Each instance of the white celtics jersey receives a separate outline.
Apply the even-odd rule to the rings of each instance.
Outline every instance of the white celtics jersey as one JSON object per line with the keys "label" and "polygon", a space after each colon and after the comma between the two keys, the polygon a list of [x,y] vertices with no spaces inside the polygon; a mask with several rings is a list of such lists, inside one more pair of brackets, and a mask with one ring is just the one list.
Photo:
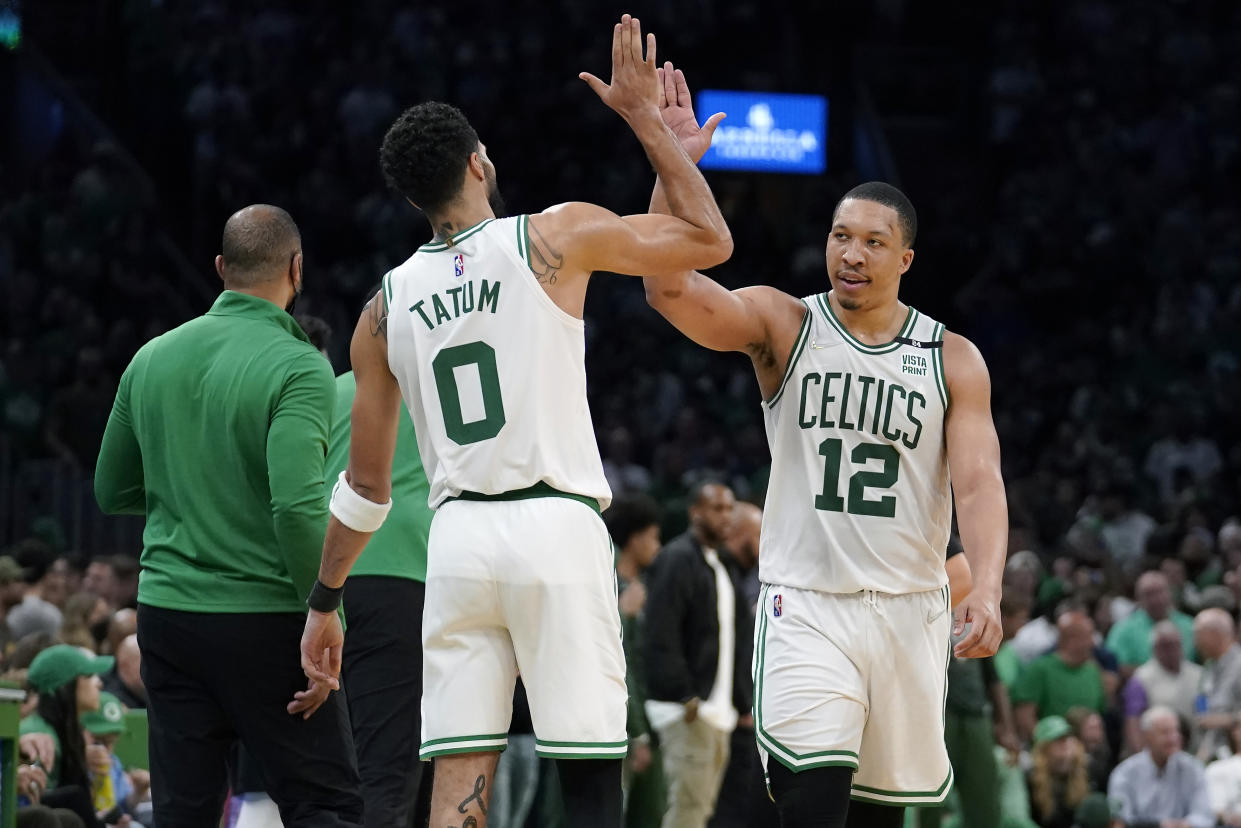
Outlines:
{"label": "white celtics jersey", "polygon": [[429,504],[434,508],[463,492],[497,496],[542,484],[567,493],[596,498],[605,509],[611,499],[596,442],[586,394],[584,322],[560,310],[535,280],[528,259],[528,216],[487,220],[458,234],[451,246],[443,243],[427,244],[382,280],[388,307],[388,361],[413,419],[420,453],[430,485]]}
{"label": "white celtics jersey", "polygon": [[841,594],[867,589],[890,593],[907,593],[941,588],[947,581],[944,564],[952,513],[944,424],[948,399],[942,361],[943,325],[911,309],[899,335],[889,344],[868,347],[851,336],[830,309],[826,293],[804,299],[809,310],[791,354],[782,385],[765,405],[765,421],[772,461],[760,542],[760,578],[763,582]]}

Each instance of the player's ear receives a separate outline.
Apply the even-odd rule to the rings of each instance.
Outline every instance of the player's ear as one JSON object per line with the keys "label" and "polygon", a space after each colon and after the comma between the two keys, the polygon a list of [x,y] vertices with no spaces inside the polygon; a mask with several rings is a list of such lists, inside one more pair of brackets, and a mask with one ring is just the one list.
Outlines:
{"label": "player's ear", "polygon": [[914,258],[914,251],[912,248],[908,248],[903,252],[900,273],[903,275],[910,267]]}
{"label": "player's ear", "polygon": [[215,258],[215,266],[217,273],[222,281],[225,280],[224,269],[224,261],[222,255],[217,255]]}
{"label": "player's ear", "polygon": [[478,152],[472,152],[468,161],[468,170],[471,175],[479,181],[484,181],[486,177],[485,174],[485,168]]}

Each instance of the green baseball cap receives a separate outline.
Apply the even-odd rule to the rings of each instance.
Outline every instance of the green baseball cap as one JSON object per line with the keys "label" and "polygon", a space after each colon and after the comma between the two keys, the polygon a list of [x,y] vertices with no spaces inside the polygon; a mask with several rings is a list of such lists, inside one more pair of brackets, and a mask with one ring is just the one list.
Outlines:
{"label": "green baseball cap", "polygon": [[1038,722],[1033,733],[1034,743],[1037,745],[1058,740],[1073,733],[1072,728],[1063,716],[1054,715],[1045,717]]}
{"label": "green baseball cap", "polygon": [[100,692],[100,705],[98,710],[84,712],[80,717],[80,722],[85,729],[96,735],[104,735],[124,733],[127,729],[124,717],[124,710],[118,698],[109,692]]}
{"label": "green baseball cap", "polygon": [[79,676],[96,675],[108,672],[113,668],[116,659],[112,656],[89,656],[79,648],[66,644],[58,644],[41,651],[32,661],[27,674],[27,680],[38,692],[53,692]]}

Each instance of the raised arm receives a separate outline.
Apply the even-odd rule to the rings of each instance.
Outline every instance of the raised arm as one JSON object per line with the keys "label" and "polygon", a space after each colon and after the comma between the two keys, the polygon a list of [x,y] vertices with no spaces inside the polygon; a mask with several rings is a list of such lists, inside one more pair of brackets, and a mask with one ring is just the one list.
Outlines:
{"label": "raised arm", "polygon": [[1008,527],[1007,505],[1000,461],[1000,448],[990,409],[990,380],[984,360],[975,346],[965,338],[952,333],[945,333],[943,359],[949,402],[945,425],[947,451],[961,540],[973,577],[973,590],[956,608],[954,634],[959,634],[966,624],[970,624],[970,630],[956,646],[957,656],[978,657],[994,655],[1002,638],[998,607],[1001,596],[1001,582],[1006,554]]}
{"label": "raised arm", "polygon": [[331,599],[338,605],[346,577],[374,531],[378,529],[391,503],[391,472],[400,414],[401,391],[387,363],[386,329],[388,309],[381,289],[363,310],[352,337],[350,354],[357,387],[351,414],[351,437],[349,462],[344,479],[338,482],[332,497],[331,510],[316,584],[301,645],[302,666],[309,679],[334,686],[340,671],[343,633]]}

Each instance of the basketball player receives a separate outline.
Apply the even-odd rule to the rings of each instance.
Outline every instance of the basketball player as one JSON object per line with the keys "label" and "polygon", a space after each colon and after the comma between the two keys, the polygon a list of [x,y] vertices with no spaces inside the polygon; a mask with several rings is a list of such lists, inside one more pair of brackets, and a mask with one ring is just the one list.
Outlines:
{"label": "basketball player", "polygon": [[[826,246],[828,291],[801,300],[765,285],[730,292],[698,272],[646,280],[648,301],[682,332],[706,348],[750,354],[761,390],[772,463],[760,544],[760,597],[755,637],[755,733],[784,826],[900,826],[905,806],[940,802],[953,779],[943,740],[943,710],[949,635],[966,632],[954,649],[959,657],[993,655],[1001,638],[998,608],[1007,533],[1006,503],[985,362],[972,343],[898,300],[899,284],[914,259],[916,215],[908,199],[894,187],[876,181],[850,190],[836,206]],[[702,157],[710,139],[696,124],[683,73],[663,69],[664,117],[694,158]],[[951,612],[944,561],[952,520],[949,468],[962,540],[974,587]],[[651,211],[661,212],[665,205],[658,183]]]}
{"label": "basketball player", "polygon": [[402,397],[411,413],[436,515],[430,531],[423,634],[424,668],[422,759],[435,759],[431,825],[484,826],[498,752],[505,747],[517,670],[528,691],[538,754],[558,760],[569,825],[619,826],[621,810],[621,762],[627,750],[625,675],[610,541],[599,511],[611,501],[586,402],[582,313],[587,282],[592,271],[672,273],[721,263],[732,253],[731,237],[704,179],[660,116],[654,37],[647,35],[645,59],[639,22],[626,14],[614,29],[611,85],[583,72],[582,79],[631,126],[668,190],[673,214],[621,217],[590,203],[565,203],[536,215],[497,219],[495,170],[473,128],[459,111],[442,103],[420,104],[403,113],[385,137],[380,160],[389,182],[429,217],[435,238],[383,279],[383,291],[363,310],[350,347],[356,382],[350,460],[331,497],[332,517],[302,645],[303,667],[321,680],[336,681],[342,632],[334,611],[346,573],[388,510],[393,447]]}

